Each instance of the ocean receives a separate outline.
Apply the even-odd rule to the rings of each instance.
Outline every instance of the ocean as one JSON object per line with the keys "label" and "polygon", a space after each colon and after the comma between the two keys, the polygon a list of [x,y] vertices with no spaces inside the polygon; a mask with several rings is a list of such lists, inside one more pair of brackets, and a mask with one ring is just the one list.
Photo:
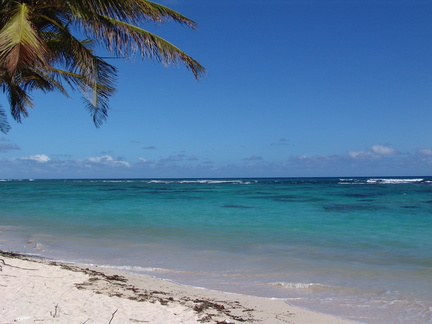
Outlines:
{"label": "ocean", "polygon": [[248,179],[124,179],[102,180],[0,180],[0,248],[65,261],[100,265],[162,278],[188,285],[236,293],[282,299],[294,305],[364,323],[432,323],[432,177],[369,178],[270,178]]}

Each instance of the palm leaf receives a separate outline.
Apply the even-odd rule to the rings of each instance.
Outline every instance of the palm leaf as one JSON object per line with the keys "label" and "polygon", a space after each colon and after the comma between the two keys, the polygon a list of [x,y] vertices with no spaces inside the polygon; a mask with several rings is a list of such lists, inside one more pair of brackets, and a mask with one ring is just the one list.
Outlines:
{"label": "palm leaf", "polygon": [[181,62],[185,64],[188,69],[192,72],[197,79],[205,73],[205,68],[199,63],[191,57],[169,42],[158,36],[134,25],[112,18],[98,15],[97,20],[87,23],[87,31],[100,42],[106,44],[107,48],[116,55],[125,56],[133,55],[138,50],[143,58],[148,57],[159,61],[165,64],[169,64]]}
{"label": "palm leaf", "polygon": [[18,122],[21,122],[21,116],[28,117],[28,108],[33,106],[31,99],[29,95],[20,85],[13,81],[9,81],[4,83],[4,87],[6,91],[8,96],[8,100],[10,105],[12,117]]}
{"label": "palm leaf", "polygon": [[100,58],[95,56],[93,59],[92,66],[93,76],[81,84],[82,91],[84,95],[83,97],[85,101],[87,110],[89,111],[96,127],[100,127],[106,119],[108,115],[109,101],[110,96],[115,92],[113,85],[113,76],[116,75],[116,71],[114,67],[110,65]]}
{"label": "palm leaf", "polygon": [[12,16],[6,25],[0,30],[0,55],[1,63],[6,69],[12,77],[20,67],[38,64],[39,65],[48,65],[46,58],[48,52],[42,40],[30,21],[29,8],[24,2],[23,4],[18,4],[14,10],[12,10]]}
{"label": "palm leaf", "polygon": [[6,134],[7,133],[9,132],[10,128],[10,126],[7,119],[7,116],[3,108],[0,105],[0,131]]}
{"label": "palm leaf", "polygon": [[186,25],[191,28],[196,29],[198,25],[193,21],[188,18],[169,8],[151,1],[141,0],[137,0],[137,5],[141,10],[142,14],[146,17],[154,21],[162,22],[171,19],[179,23]]}
{"label": "palm leaf", "polygon": [[67,81],[72,88],[78,87],[81,91],[87,108],[90,112],[96,126],[99,127],[107,117],[109,97],[115,92],[114,84],[117,74],[116,68],[107,63],[102,59],[94,54],[94,53],[88,46],[92,43],[88,41],[81,41],[77,39],[70,33],[63,29],[58,31],[57,37],[49,42],[48,45],[52,51],[56,53],[56,58],[58,62],[65,66],[67,71],[57,69],[53,70],[57,75]]}
{"label": "palm leaf", "polygon": [[150,20],[160,23],[166,21],[173,20],[179,23],[195,29],[197,24],[192,20],[169,8],[151,1],[143,0],[76,0],[72,1],[68,1],[67,5],[70,9],[73,16],[79,19],[91,20],[93,15],[103,15],[111,18],[118,19],[129,22],[145,22]]}
{"label": "palm leaf", "polygon": [[24,91],[30,91],[35,89],[40,90],[47,92],[56,90],[60,91],[64,95],[69,97],[68,93],[59,80],[58,81],[60,74],[58,71],[50,69],[49,72],[41,69],[33,68],[22,71],[19,79]]}
{"label": "palm leaf", "polygon": [[[96,55],[91,46],[95,40],[117,56],[129,56],[138,53],[144,58],[152,58],[165,64],[182,63],[198,78],[205,73],[205,69],[194,59],[169,42],[139,27],[141,23],[152,21],[159,23],[173,21],[196,29],[196,23],[182,15],[162,5],[145,0],[0,0],[0,83],[8,97],[12,116],[19,122],[28,115],[28,108],[32,106],[30,91],[39,90],[46,92],[57,90],[68,96],[62,82],[66,82],[73,90],[80,90],[83,94],[84,100],[96,126],[100,126],[107,116],[109,99],[115,91],[114,85],[117,73],[115,68]],[[0,109],[0,131],[6,132],[9,128],[4,111]],[[73,34],[82,30],[90,39],[80,40]]]}

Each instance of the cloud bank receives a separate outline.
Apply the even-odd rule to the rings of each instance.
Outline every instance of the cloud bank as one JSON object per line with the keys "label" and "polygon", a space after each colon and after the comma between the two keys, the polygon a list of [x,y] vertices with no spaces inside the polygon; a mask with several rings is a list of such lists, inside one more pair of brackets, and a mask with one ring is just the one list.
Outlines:
{"label": "cloud bank", "polygon": [[122,158],[109,155],[94,156],[81,159],[74,159],[66,155],[55,155],[51,157],[44,153],[24,157],[0,158],[0,178],[8,179],[25,178],[157,178],[244,177],[282,177],[357,176],[410,176],[430,175],[432,168],[432,148],[423,148],[413,153],[402,153],[392,147],[383,145],[374,145],[364,150],[356,151],[349,151],[343,154],[327,155],[296,155],[288,156],[278,162],[271,161],[260,155],[254,155],[225,164],[205,158],[200,158],[182,153],[153,160],[141,157],[134,161],[127,161]]}

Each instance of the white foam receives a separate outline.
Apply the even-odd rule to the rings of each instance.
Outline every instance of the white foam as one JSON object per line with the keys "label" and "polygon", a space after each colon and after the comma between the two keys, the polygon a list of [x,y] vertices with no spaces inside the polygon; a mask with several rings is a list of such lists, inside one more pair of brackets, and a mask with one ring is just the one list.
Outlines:
{"label": "white foam", "polygon": [[330,288],[330,286],[326,286],[322,284],[316,283],[310,283],[292,282],[272,282],[274,283],[270,283],[270,285],[275,286],[277,286],[288,289],[293,289],[306,290],[316,288]]}
{"label": "white foam", "polygon": [[130,183],[134,181],[132,180],[95,180],[97,181],[92,181],[90,182],[94,182],[111,183]]}
{"label": "white foam", "polygon": [[209,184],[222,184],[226,183],[233,184],[243,184],[247,183],[241,180],[208,180],[202,179],[200,180],[187,180],[177,181],[180,183],[190,183]]}
{"label": "white foam", "polygon": [[421,178],[409,179],[403,179],[379,178],[371,178],[373,179],[369,179],[365,182],[370,183],[389,184],[397,184],[416,183],[422,182],[425,180]]}
{"label": "white foam", "polygon": [[184,184],[248,184],[252,183],[250,181],[238,180],[229,180],[209,179],[192,179],[188,180],[150,180],[144,181],[148,183],[165,184],[177,184],[175,183]]}

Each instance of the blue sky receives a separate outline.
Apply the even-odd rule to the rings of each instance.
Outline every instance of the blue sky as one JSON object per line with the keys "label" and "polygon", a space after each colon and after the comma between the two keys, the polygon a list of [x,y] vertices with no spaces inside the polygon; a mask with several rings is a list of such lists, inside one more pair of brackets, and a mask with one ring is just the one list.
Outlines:
{"label": "blue sky", "polygon": [[[160,2],[198,22],[199,29],[194,31],[172,23],[159,26],[151,24],[143,26],[172,42],[203,64],[209,73],[201,80],[195,81],[192,74],[182,66],[165,67],[157,63],[136,58],[125,62],[118,60],[109,61],[119,68],[118,91],[112,99],[108,120],[99,130],[94,127],[78,93],[69,99],[57,93],[33,93],[35,107],[21,125],[10,120],[12,128],[8,135],[0,134],[0,178],[93,178],[232,177],[365,176],[432,175],[432,2],[424,0],[228,0],[209,1],[187,0],[161,0]],[[3,107],[9,108],[3,94],[0,98]]]}

